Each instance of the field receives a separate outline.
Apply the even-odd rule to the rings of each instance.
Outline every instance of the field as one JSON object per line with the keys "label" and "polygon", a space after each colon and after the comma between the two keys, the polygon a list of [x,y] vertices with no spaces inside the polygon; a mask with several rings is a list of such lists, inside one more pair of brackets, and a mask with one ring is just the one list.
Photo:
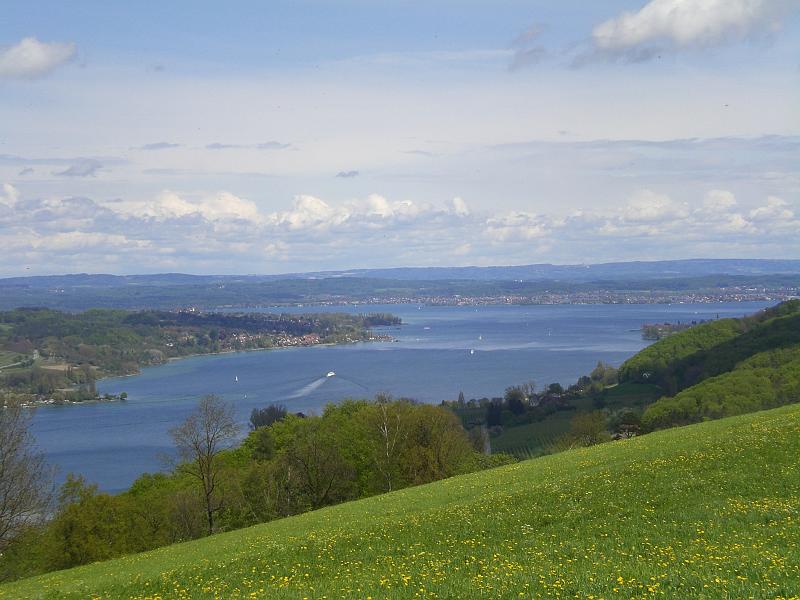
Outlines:
{"label": "field", "polygon": [[48,575],[0,587],[0,598],[474,598],[800,598],[800,406],[789,407],[659,432],[634,439],[554,455],[355,502],[143,554]]}
{"label": "field", "polygon": [[[520,458],[531,458],[545,453],[547,447],[556,442],[558,438],[569,431],[572,418],[580,411],[591,411],[597,408],[592,398],[588,396],[571,400],[575,410],[559,411],[540,421],[524,424],[506,426],[501,434],[491,439],[493,452],[506,452]],[[624,383],[604,389],[601,395],[603,408],[612,411],[628,407],[640,409],[657,400],[663,393],[659,387],[654,385],[631,383]],[[466,414],[464,419],[467,423],[471,420],[477,421],[485,413],[485,409],[475,409],[462,411]]]}

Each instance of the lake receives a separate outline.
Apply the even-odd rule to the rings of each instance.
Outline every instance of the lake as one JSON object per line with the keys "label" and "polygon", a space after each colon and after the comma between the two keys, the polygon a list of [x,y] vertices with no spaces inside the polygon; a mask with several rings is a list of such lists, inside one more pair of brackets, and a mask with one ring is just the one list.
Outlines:
{"label": "lake", "polygon": [[764,308],[771,303],[733,303],[661,305],[573,305],[450,307],[387,305],[278,308],[268,312],[390,312],[403,318],[403,326],[379,329],[397,341],[269,350],[188,358],[145,369],[140,375],[107,379],[97,383],[100,393],[129,393],[125,402],[40,407],[35,413],[32,431],[49,461],[59,468],[59,480],[69,472],[80,473],[106,491],[123,491],[140,473],[162,469],[161,457],[172,452],[168,429],[186,418],[202,395],[214,393],[234,403],[244,431],[251,409],[281,402],[292,412],[319,412],[325,404],[350,397],[365,398],[383,392],[431,403],[457,398],[460,390],[468,398],[501,396],[506,387],[534,380],[539,386],[556,381],[565,385],[590,372],[600,359],[616,366],[649,343],[641,338],[639,327],[646,322],[672,322],[742,316]]}

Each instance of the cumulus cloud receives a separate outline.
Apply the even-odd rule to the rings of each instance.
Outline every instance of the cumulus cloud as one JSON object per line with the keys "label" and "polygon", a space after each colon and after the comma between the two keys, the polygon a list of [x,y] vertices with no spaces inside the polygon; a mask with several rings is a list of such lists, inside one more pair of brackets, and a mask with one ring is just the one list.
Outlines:
{"label": "cumulus cloud", "polygon": [[765,205],[754,209],[750,211],[749,216],[753,221],[762,223],[767,222],[790,223],[794,220],[795,216],[794,212],[790,209],[788,203],[781,198],[774,196],[769,196]]}
{"label": "cumulus cloud", "polygon": [[631,197],[622,211],[622,216],[626,221],[636,223],[645,223],[662,221],[669,218],[684,218],[687,214],[686,206],[675,203],[669,196],[645,189],[637,192]]}
{"label": "cumulus cloud", "polygon": [[19,190],[12,185],[8,183],[4,183],[2,187],[2,195],[0,195],[0,202],[10,207],[14,207],[17,203],[19,199]]}
{"label": "cumulus cloud", "polygon": [[733,207],[737,204],[734,194],[729,191],[723,190],[712,190],[707,192],[703,200],[703,209],[709,211],[722,211],[727,210]]}
{"label": "cumulus cloud", "polygon": [[517,241],[530,240],[543,237],[550,233],[550,227],[546,218],[540,215],[522,211],[519,211],[496,217],[488,218],[485,231],[489,238],[496,242]]}
{"label": "cumulus cloud", "polygon": [[100,162],[94,159],[79,159],[63,171],[54,172],[54,175],[72,177],[86,177],[95,176],[98,170],[100,170],[103,166]]}
{"label": "cumulus cloud", "polygon": [[470,211],[465,201],[460,197],[454,197],[451,202],[452,206],[452,212],[458,216],[463,217],[469,216]]}
{"label": "cumulus cloud", "polygon": [[75,54],[75,47],[74,43],[42,42],[33,37],[26,37],[15,45],[0,50],[0,79],[5,78],[32,79],[44,76],[72,59]]}
{"label": "cumulus cloud", "polygon": [[800,6],[797,0],[651,0],[636,12],[625,12],[599,24],[593,29],[591,39],[595,52],[606,57],[635,61],[647,60],[664,51],[713,46],[739,40],[754,34],[779,30],[783,17]]}
{"label": "cumulus cloud", "polygon": [[180,219],[184,217],[195,215],[210,222],[230,220],[242,220],[256,223],[262,219],[255,202],[241,198],[228,192],[222,192],[199,199],[189,200],[172,191],[164,190],[153,201],[120,203],[116,206],[117,210],[129,216],[140,216],[156,220]]}
{"label": "cumulus cloud", "polygon": [[719,248],[717,255],[746,255],[741,249],[751,248],[751,255],[790,255],[800,253],[800,225],[795,206],[785,199],[773,195],[744,209],[730,191],[716,188],[694,197],[673,198],[659,190],[639,190],[615,208],[594,208],[574,212],[568,216],[521,211],[502,213],[474,213],[460,196],[435,205],[405,199],[395,200],[376,194],[343,202],[331,202],[312,195],[299,195],[283,210],[267,210],[256,202],[227,191],[195,194],[167,190],[148,200],[100,200],[78,197],[28,197],[9,183],[0,187],[0,267],[10,274],[20,264],[46,264],[48,270],[100,270],[120,264],[126,271],[179,270],[242,272],[316,270],[354,266],[401,266],[405,264],[441,264],[448,261],[493,264],[575,260],[609,260],[694,254],[709,255],[709,249]]}
{"label": "cumulus cloud", "polygon": [[355,170],[350,170],[348,171],[341,171],[336,174],[337,179],[338,178],[354,178],[358,176],[359,175],[359,171]]}

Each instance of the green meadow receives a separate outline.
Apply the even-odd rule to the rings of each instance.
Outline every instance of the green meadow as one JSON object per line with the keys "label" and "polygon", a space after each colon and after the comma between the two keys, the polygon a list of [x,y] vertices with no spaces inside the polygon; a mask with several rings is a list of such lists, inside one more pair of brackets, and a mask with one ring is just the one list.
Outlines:
{"label": "green meadow", "polygon": [[800,590],[800,406],[792,406],[657,432],[645,436],[544,457],[353,502],[146,553],[36,577],[0,587],[0,598],[431,598],[799,598]]}

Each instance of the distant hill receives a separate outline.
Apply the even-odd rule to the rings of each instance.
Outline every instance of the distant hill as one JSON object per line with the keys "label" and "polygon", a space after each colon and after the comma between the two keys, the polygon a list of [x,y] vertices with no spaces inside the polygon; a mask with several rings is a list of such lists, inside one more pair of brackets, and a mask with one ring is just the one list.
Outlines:
{"label": "distant hill", "polygon": [[[224,306],[269,306],[295,304],[356,302],[418,302],[469,297],[487,301],[528,303],[572,301],[576,298],[554,298],[549,295],[613,293],[630,295],[621,301],[674,301],[664,298],[665,293],[688,294],[709,292],[713,299],[731,288],[733,299],[761,299],[770,290],[777,290],[781,299],[800,291],[800,261],[718,260],[697,260],[644,263],[611,263],[602,265],[436,268],[369,270],[262,276],[258,275],[194,275],[175,273],[144,275],[74,274],[0,279],[0,311],[20,307],[46,307],[64,310],[84,310],[88,308],[167,309],[190,306],[213,308]],[[621,299],[596,297],[595,302],[617,301]],[[662,293],[654,300],[653,293]]]}
{"label": "distant hill", "polygon": [[488,280],[515,280],[532,281],[551,280],[577,282],[655,278],[659,279],[697,277],[714,275],[800,274],[800,260],[718,259],[691,259],[671,261],[647,261],[568,265],[537,264],[516,266],[464,267],[432,267],[354,270],[340,273],[344,275],[396,279],[431,280],[453,279]]}
{"label": "distant hill", "polygon": [[567,452],[381,495],[194,541],[0,586],[0,599],[55,598],[398,598],[415,597],[462,598],[576,597],[585,598],[790,598],[797,592],[800,530],[800,469],[796,468],[800,447],[800,406],[791,406]]}
{"label": "distant hill", "polygon": [[272,275],[196,275],[177,273],[142,275],[80,274],[0,278],[0,287],[16,286],[47,288],[56,286],[83,287],[101,287],[179,285],[199,285],[215,283],[254,283],[280,280],[303,279],[358,278],[422,281],[446,281],[459,280],[482,281],[541,281],[584,282],[609,280],[675,279],[727,275],[800,275],[800,260],[746,259],[689,259],[670,261],[647,261],[565,265],[537,264],[515,266],[419,267],[326,271]]}

